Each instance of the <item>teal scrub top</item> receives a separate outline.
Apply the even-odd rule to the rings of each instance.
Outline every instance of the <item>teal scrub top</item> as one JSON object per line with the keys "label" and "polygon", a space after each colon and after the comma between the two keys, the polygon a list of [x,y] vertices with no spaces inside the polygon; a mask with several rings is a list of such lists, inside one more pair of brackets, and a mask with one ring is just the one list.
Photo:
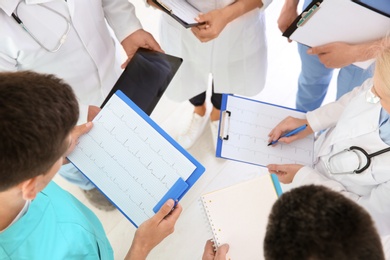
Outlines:
{"label": "teal scrub top", "polygon": [[113,251],[101,223],[94,213],[69,193],[61,188],[53,182],[50,182],[48,186],[34,199],[25,215],[16,222],[1,233],[0,234],[0,259],[15,259],[19,260],[26,259],[52,260],[63,259],[81,259],[85,260],[92,259],[113,259]]}

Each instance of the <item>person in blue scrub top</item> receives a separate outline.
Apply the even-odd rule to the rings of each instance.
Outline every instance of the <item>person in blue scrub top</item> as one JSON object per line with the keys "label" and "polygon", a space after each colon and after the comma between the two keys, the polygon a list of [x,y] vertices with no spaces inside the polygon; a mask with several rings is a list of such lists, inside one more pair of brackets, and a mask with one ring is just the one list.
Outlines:
{"label": "person in blue scrub top", "polygon": [[[368,78],[372,77],[374,65],[372,65],[365,70],[352,64],[356,62],[369,60],[375,56],[375,50],[371,47],[376,45],[379,41],[373,41],[360,44],[348,44],[341,42],[336,42],[313,48],[298,43],[298,50],[301,61],[301,71],[298,80],[298,89],[296,97],[296,108],[303,111],[311,111],[321,106],[327,92],[335,68],[340,68],[337,78],[337,90],[336,99],[338,99],[347,92],[351,91],[354,87],[359,86]],[[283,33],[296,18],[298,14],[297,8],[300,0],[286,0],[282,9],[278,21],[279,28]],[[378,9],[390,14],[390,6],[387,0],[363,0],[363,2]],[[311,0],[305,0],[303,4],[303,10],[313,1]]]}
{"label": "person in blue scrub top", "polygon": [[[51,180],[64,162],[64,157],[74,149],[78,137],[92,129],[92,122],[75,127],[79,113],[77,100],[70,86],[53,75],[26,71],[22,72],[0,72],[0,150],[2,154],[0,158],[0,259],[113,259],[113,251],[102,226],[95,214],[69,193],[61,188]],[[167,236],[173,232],[174,225],[182,210],[179,204],[174,207],[174,200],[168,200],[158,213],[141,225],[136,232],[126,259],[145,259],[149,252]]]}

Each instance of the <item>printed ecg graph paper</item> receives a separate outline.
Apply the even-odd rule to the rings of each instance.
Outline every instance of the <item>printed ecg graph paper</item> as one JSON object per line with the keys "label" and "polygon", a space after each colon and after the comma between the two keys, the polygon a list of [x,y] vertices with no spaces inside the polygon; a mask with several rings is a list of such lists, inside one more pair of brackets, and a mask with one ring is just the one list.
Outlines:
{"label": "printed ecg graph paper", "polygon": [[94,125],[91,131],[80,138],[79,142],[74,151],[69,158],[81,171],[121,209],[126,216],[131,216],[131,220],[138,226],[147,219],[155,214],[152,209],[175,183],[180,177],[186,180],[197,167],[190,161],[155,129],[121,99],[117,95],[113,95],[111,99],[93,121]]}
{"label": "printed ecg graph paper", "polygon": [[287,116],[291,116],[299,118],[304,118],[304,113],[278,106],[257,101],[228,95],[226,110],[231,112],[229,120],[229,126],[226,133],[229,135],[228,140],[224,140],[221,149],[221,157],[223,157],[254,164],[265,166],[269,164],[297,164],[312,165],[313,161],[314,137],[315,136],[311,135],[301,140],[296,141],[290,144],[286,144],[278,143],[275,147],[268,146],[268,134],[277,124]]}

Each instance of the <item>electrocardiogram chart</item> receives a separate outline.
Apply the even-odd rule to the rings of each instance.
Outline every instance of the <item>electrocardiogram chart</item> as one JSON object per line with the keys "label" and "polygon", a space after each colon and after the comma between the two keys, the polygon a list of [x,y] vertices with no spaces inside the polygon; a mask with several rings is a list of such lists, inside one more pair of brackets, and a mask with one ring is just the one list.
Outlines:
{"label": "electrocardiogram chart", "polygon": [[94,125],[90,132],[82,136],[74,151],[69,157],[70,161],[77,167],[118,206],[126,216],[131,216],[131,221],[138,225],[155,214],[153,209],[175,184],[180,179],[187,180],[196,168],[194,164],[143,118],[116,95],[114,95],[94,120]]}
{"label": "electrocardiogram chart", "polygon": [[305,138],[289,144],[278,143],[275,147],[268,145],[268,134],[280,121],[289,116],[304,118],[304,113],[294,110],[253,100],[228,95],[224,110],[230,111],[229,124],[224,134],[229,136],[227,140],[220,141],[217,148],[221,157],[250,163],[265,166],[271,163],[280,164],[297,164],[312,165],[313,161],[314,137],[311,135]]}

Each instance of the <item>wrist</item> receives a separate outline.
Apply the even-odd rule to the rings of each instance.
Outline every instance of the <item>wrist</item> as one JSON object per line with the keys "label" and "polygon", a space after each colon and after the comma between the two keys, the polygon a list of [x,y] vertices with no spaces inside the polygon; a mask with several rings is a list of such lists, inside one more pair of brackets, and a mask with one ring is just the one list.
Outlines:
{"label": "wrist", "polygon": [[135,237],[133,241],[133,242],[125,258],[125,260],[145,260],[151,250],[149,246],[148,247],[146,243],[143,243],[139,242]]}
{"label": "wrist", "polygon": [[375,58],[375,57],[380,50],[380,48],[378,42],[379,41],[373,41],[371,42],[370,42],[362,44],[358,44],[353,46],[354,52],[356,55],[356,61],[354,62],[359,62],[364,61]]}

